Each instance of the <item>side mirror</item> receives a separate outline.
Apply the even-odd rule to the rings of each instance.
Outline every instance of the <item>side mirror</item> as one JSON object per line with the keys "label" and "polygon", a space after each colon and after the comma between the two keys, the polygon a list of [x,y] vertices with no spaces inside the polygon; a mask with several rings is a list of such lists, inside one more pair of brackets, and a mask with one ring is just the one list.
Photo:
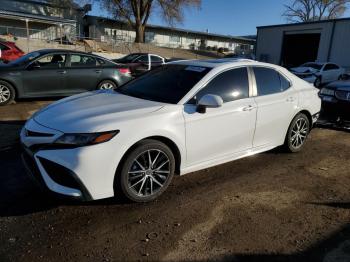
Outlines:
{"label": "side mirror", "polygon": [[222,106],[223,104],[223,100],[220,96],[211,94],[207,94],[202,97],[197,104],[197,112],[200,113],[206,113],[206,108],[217,108]]}

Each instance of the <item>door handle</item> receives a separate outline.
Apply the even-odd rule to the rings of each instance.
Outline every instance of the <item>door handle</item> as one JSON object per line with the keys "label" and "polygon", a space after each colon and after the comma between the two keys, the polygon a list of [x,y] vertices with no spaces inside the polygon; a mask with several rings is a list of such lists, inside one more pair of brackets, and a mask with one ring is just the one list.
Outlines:
{"label": "door handle", "polygon": [[295,98],[294,97],[290,97],[285,100],[288,102],[294,102],[295,100]]}
{"label": "door handle", "polygon": [[250,111],[254,109],[255,107],[251,105],[245,107],[241,110],[246,111]]}
{"label": "door handle", "polygon": [[66,70],[62,70],[57,72],[60,74],[66,74]]}
{"label": "door handle", "polygon": [[95,70],[96,73],[101,73],[103,71],[101,70]]}

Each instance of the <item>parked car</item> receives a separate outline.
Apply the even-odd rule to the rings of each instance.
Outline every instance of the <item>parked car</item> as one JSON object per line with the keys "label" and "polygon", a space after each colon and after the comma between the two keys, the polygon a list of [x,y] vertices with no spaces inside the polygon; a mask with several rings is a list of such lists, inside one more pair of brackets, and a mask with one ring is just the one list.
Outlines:
{"label": "parked car", "polygon": [[15,43],[11,42],[4,41],[0,41],[0,61],[4,62],[5,63],[15,60],[24,55],[24,53],[21,49],[17,47]]}
{"label": "parked car", "polygon": [[98,89],[113,89],[132,79],[129,69],[104,58],[95,55],[82,52],[63,50],[41,50],[29,53],[16,60],[9,63],[0,65],[0,105],[4,105],[16,98],[43,97],[65,96]]}
{"label": "parked car", "polygon": [[279,66],[244,60],[232,62],[218,60],[193,60],[174,62],[153,70],[115,90],[90,92],[70,97],[56,102],[36,113],[25,125],[20,135],[25,150],[24,161],[29,170],[51,191],[68,196],[89,200],[124,195],[131,200],[139,202],[151,201],[163,193],[170,183],[175,173],[182,175],[268,150],[283,145],[290,152],[297,152],[302,149],[313,124],[317,120],[321,104],[317,89]]}
{"label": "parked car", "polygon": [[350,122],[350,81],[337,81],[327,85],[321,89],[319,95],[322,100],[322,106],[321,115],[322,119],[328,121],[332,123],[336,123],[341,124],[345,122],[343,121]]}
{"label": "parked car", "polygon": [[292,68],[290,69],[294,74],[308,82],[313,83],[316,87],[320,87],[323,84],[327,83],[341,79],[345,73],[345,69],[333,63],[324,63],[314,62],[310,62],[304,64],[299,67]]}
{"label": "parked car", "polygon": [[115,59],[113,60],[114,62],[128,66],[133,76],[138,76],[145,72],[149,71],[166,63],[166,59],[160,56],[154,54],[144,53],[132,53],[119,59]]}

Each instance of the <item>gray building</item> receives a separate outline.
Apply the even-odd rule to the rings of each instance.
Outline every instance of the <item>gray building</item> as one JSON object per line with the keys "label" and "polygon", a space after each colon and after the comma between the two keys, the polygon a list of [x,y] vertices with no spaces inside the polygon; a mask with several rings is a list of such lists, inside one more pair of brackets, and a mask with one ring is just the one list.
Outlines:
{"label": "gray building", "polygon": [[256,56],[258,60],[281,65],[287,67],[297,66],[305,62],[316,61],[323,62],[328,61],[333,62],[345,67],[350,67],[350,18],[338,19],[312,22],[291,24],[287,24],[257,27],[257,37]]}
{"label": "gray building", "polygon": [[54,0],[0,0],[0,35],[13,35],[17,37],[26,37],[34,39],[40,39],[51,40],[65,36],[75,36],[83,32],[82,22],[85,14],[89,9],[79,7],[79,6],[72,1],[68,0],[64,1]]}
{"label": "gray building", "polygon": [[[251,38],[240,37],[225,35],[214,34],[207,32],[194,31],[190,30],[152,25],[147,25],[145,33],[145,42],[158,46],[188,49],[199,49],[216,50],[219,48],[223,48],[227,51],[233,51],[237,53],[250,53],[254,51],[255,43],[255,39]],[[125,22],[112,19],[87,15],[85,18],[85,35],[91,38],[103,41],[108,41],[113,40],[121,42],[134,42],[135,38],[135,31]]]}

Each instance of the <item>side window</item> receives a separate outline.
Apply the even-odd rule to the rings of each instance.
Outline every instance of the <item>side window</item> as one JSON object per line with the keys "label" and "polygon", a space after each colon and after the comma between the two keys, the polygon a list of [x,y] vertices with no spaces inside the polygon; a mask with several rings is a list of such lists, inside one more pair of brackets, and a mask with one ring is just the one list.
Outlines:
{"label": "side window", "polygon": [[325,71],[330,70],[340,69],[339,68],[337,65],[333,64],[327,64],[324,69]]}
{"label": "side window", "polygon": [[211,94],[220,96],[224,102],[228,102],[240,99],[247,98],[249,95],[249,82],[248,77],[247,68],[237,68],[239,69],[234,69],[226,71],[217,76],[212,80],[202,89],[195,95],[196,101],[199,101],[201,97],[207,94]]}
{"label": "side window", "polygon": [[281,85],[281,91],[284,91],[288,89],[288,87],[289,89],[291,85],[290,83],[285,77],[280,74],[279,74]]}
{"label": "side window", "polygon": [[71,55],[71,67],[95,67],[97,63],[95,58],[91,57],[92,56],[78,55]]}
{"label": "side window", "polygon": [[137,62],[148,63],[148,56],[147,55],[143,55],[139,57],[135,60]]}
{"label": "side window", "polygon": [[287,89],[291,86],[290,85],[288,81],[276,71],[272,69],[268,68],[259,67],[255,67],[254,70],[255,77],[257,86],[258,95],[261,96],[273,94],[278,93]]}
{"label": "side window", "polygon": [[66,55],[60,54],[55,54],[51,55],[47,55],[38,59],[33,63],[39,66],[43,69],[54,69],[64,67],[66,60]]}
{"label": "side window", "polygon": [[164,62],[163,61],[160,57],[155,56],[151,56],[151,62],[160,63]]}

